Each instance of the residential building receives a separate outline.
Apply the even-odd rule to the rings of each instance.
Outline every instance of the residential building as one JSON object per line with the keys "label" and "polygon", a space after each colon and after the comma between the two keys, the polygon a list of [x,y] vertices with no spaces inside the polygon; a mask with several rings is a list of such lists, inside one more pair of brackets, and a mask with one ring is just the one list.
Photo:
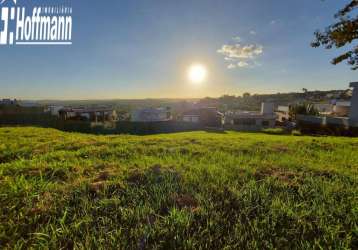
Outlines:
{"label": "residential building", "polygon": [[327,127],[328,126],[338,128],[343,128],[347,129],[352,128],[358,128],[358,82],[349,83],[351,88],[353,88],[352,96],[350,101],[335,101],[335,104],[333,108],[333,112],[331,116],[320,116],[298,115],[297,120],[300,126],[311,125]]}
{"label": "residential building", "polygon": [[207,127],[222,127],[224,116],[222,113],[217,110],[217,108],[213,107],[206,107],[204,108],[199,108],[186,111],[182,113],[181,117],[181,121],[195,123],[197,123]]}
{"label": "residential building", "polygon": [[225,119],[225,127],[228,129],[240,130],[245,131],[259,131],[266,128],[271,128],[275,127],[276,119],[277,115],[274,112],[274,103],[262,103],[261,108],[261,112],[243,111],[236,111],[227,112]]}
{"label": "residential building", "polygon": [[59,113],[60,118],[64,120],[78,120],[83,121],[100,122],[111,121],[115,121],[117,120],[117,116],[116,111],[110,108],[63,108],[58,111]]}
{"label": "residential building", "polygon": [[136,122],[150,122],[167,121],[172,119],[170,109],[168,108],[142,108],[144,109],[139,109],[132,112],[131,117],[131,121]]}
{"label": "residential building", "polygon": [[348,117],[350,112],[351,104],[351,102],[349,101],[336,101],[334,106],[333,107],[333,115],[339,117]]}
{"label": "residential building", "polygon": [[277,118],[278,121],[284,123],[282,122],[290,121],[291,119],[289,109],[290,111],[290,107],[288,106],[278,106],[277,110],[275,111]]}
{"label": "residential building", "polygon": [[11,106],[18,105],[18,101],[16,99],[10,100],[12,99],[4,99],[0,100],[0,105],[9,106]]}
{"label": "residential building", "polygon": [[45,112],[47,112],[51,114],[53,116],[57,116],[61,115],[59,113],[60,110],[64,109],[64,106],[52,105],[48,106],[45,110]]}
{"label": "residential building", "polygon": [[313,105],[314,109],[318,111],[321,115],[329,115],[333,113],[334,105],[333,105],[329,103],[314,103]]}

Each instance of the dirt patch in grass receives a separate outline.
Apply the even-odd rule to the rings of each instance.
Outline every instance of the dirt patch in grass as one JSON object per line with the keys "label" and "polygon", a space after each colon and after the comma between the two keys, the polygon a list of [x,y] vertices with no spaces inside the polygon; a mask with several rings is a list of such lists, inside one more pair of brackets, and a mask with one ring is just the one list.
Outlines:
{"label": "dirt patch in grass", "polygon": [[139,170],[135,170],[133,171],[132,171],[130,175],[127,177],[126,181],[130,184],[138,185],[143,184],[144,184],[145,180],[145,175],[141,172]]}
{"label": "dirt patch in grass", "polygon": [[309,146],[310,149],[316,149],[326,151],[334,151],[336,149],[336,145],[325,142],[320,141],[315,139],[313,139],[311,144]]}
{"label": "dirt patch in grass", "polygon": [[324,170],[314,170],[309,173],[315,177],[319,177],[323,178],[332,179],[336,176],[337,176],[337,173],[332,172],[334,171]]}
{"label": "dirt patch in grass", "polygon": [[259,169],[255,172],[254,177],[257,181],[260,181],[265,179],[271,177],[275,178],[284,183],[292,185],[295,184],[295,180],[297,180],[301,179],[302,175],[300,173],[288,170],[284,170],[279,168],[267,168],[263,169]]}
{"label": "dirt patch in grass", "polygon": [[189,139],[189,143],[194,144],[201,144],[201,142],[199,140],[195,139]]}
{"label": "dirt patch in grass", "polygon": [[153,165],[150,169],[151,172],[158,175],[162,173],[161,165],[157,164]]}
{"label": "dirt patch in grass", "polygon": [[77,172],[77,170],[72,168],[68,169],[54,168],[56,169],[45,167],[47,168],[34,168],[21,170],[19,173],[20,175],[22,174],[27,177],[41,177],[49,181],[61,182],[65,182],[68,181],[73,174]]}
{"label": "dirt patch in grass", "polygon": [[112,175],[109,171],[101,171],[95,179],[94,181],[96,182],[105,181],[109,179]]}
{"label": "dirt patch in grass", "polygon": [[160,165],[156,164],[149,168],[150,169],[144,170],[134,169],[129,175],[126,179],[126,180],[129,184],[140,185],[146,185],[151,183],[153,184],[162,182],[166,178],[173,179],[177,182],[180,178],[180,174],[176,172],[176,171],[172,169],[164,168]]}
{"label": "dirt patch in grass", "polygon": [[18,156],[14,154],[10,155],[0,156],[0,164],[11,163],[9,162],[16,161],[18,158]]}
{"label": "dirt patch in grass", "polygon": [[37,198],[33,201],[34,204],[30,211],[30,213],[31,215],[42,214],[46,213],[51,210],[52,204],[53,206],[54,199],[50,192],[44,192]]}
{"label": "dirt patch in grass", "polygon": [[188,194],[175,194],[177,193],[173,194],[171,198],[175,205],[177,207],[181,209],[189,209],[192,211],[197,211],[198,209],[199,204],[197,200],[192,196]]}
{"label": "dirt patch in grass", "polygon": [[273,151],[281,153],[285,153],[289,151],[289,148],[286,146],[282,145],[278,145],[273,147]]}
{"label": "dirt patch in grass", "polygon": [[96,181],[98,182],[94,182],[89,185],[89,189],[91,193],[97,193],[103,190],[104,190],[106,183],[105,181]]}

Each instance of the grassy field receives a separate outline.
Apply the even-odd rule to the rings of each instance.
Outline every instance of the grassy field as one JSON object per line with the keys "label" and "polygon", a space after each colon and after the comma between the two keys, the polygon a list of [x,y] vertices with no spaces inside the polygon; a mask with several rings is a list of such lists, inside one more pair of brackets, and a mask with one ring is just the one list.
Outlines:
{"label": "grassy field", "polygon": [[150,249],[328,249],[357,249],[358,243],[358,139],[331,137],[290,136],[232,132],[222,133],[195,132],[149,136],[100,136],[61,132],[53,129],[27,128],[0,128],[0,248],[23,248]]}

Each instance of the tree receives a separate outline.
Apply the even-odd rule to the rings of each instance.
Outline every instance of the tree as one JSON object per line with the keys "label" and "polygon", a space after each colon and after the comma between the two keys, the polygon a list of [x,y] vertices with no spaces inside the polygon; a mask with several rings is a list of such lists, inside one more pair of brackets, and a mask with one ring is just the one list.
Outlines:
{"label": "tree", "polygon": [[251,94],[247,92],[246,91],[243,95],[244,98],[247,98],[251,96]]}
{"label": "tree", "polygon": [[[318,31],[315,32],[315,40],[311,44],[312,47],[318,47],[322,46],[328,49],[337,48],[341,48],[347,45],[349,45],[358,38],[358,16],[352,17],[348,14],[352,14],[353,11],[358,8],[358,0],[350,0],[350,2],[339,11],[334,17],[340,21],[327,27],[324,32]],[[337,64],[346,61],[352,66],[352,70],[358,70],[358,47],[355,43],[350,50],[340,55],[332,60],[332,64],[336,65]]]}
{"label": "tree", "polygon": [[316,110],[312,104],[306,103],[302,103],[304,104],[300,104],[292,106],[289,107],[289,111],[290,117],[291,117],[295,120],[298,114],[299,115],[309,115],[318,116],[319,114],[318,110]]}

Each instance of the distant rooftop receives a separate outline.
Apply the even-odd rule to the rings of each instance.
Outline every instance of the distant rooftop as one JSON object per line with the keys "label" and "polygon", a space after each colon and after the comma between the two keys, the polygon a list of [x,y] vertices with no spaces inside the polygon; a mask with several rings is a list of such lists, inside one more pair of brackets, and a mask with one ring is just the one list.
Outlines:
{"label": "distant rooftop", "polygon": [[358,82],[351,82],[350,85],[350,87],[354,88],[358,88]]}

